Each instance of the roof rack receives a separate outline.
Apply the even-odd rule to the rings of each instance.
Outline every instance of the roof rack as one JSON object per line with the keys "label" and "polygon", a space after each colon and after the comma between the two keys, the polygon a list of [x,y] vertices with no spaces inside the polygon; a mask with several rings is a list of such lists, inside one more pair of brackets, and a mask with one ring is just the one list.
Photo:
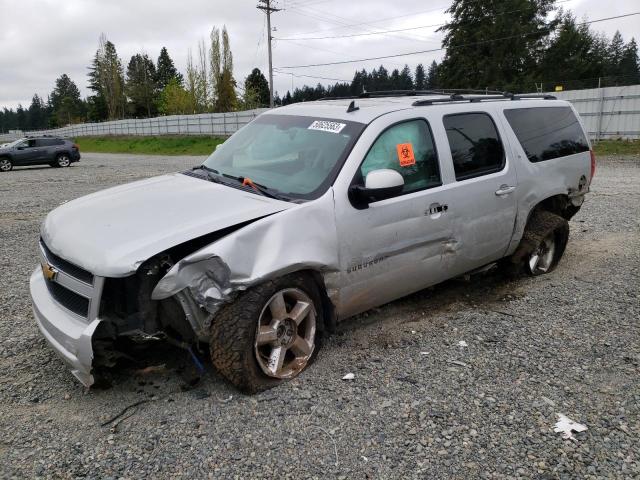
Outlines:
{"label": "roof rack", "polygon": [[372,98],[399,97],[414,96],[441,95],[445,95],[449,96],[455,94],[498,94],[502,95],[504,92],[489,90],[461,89],[434,89],[430,90],[385,90],[366,92],[353,96],[331,97],[324,97],[319,99],[320,101],[341,100],[350,100]]}
{"label": "roof rack", "polygon": [[453,94],[445,98],[441,98],[415,101],[411,106],[428,106],[438,103],[461,102],[469,102],[473,103],[490,100],[509,100],[534,99],[553,100],[557,99],[555,96],[546,94],[514,94],[507,92],[503,92],[497,95],[484,95],[466,96],[459,94]]}

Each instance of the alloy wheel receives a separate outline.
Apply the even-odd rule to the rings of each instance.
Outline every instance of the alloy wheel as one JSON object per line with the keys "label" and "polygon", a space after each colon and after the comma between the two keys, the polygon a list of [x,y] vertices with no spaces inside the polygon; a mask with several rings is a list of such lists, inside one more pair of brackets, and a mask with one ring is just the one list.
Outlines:
{"label": "alloy wheel", "polygon": [[57,160],[58,165],[61,167],[66,167],[70,165],[70,160],[68,156],[66,155],[60,155]]}
{"label": "alloy wheel", "polygon": [[546,273],[551,267],[554,260],[556,247],[555,242],[555,236],[553,232],[545,238],[540,244],[530,255],[528,261],[528,266],[531,273],[535,275]]}
{"label": "alloy wheel", "polygon": [[11,161],[5,158],[1,158],[3,159],[0,159],[0,171],[6,172],[11,170],[12,166]]}
{"label": "alloy wheel", "polygon": [[257,362],[266,375],[281,379],[292,378],[304,368],[312,357],[315,347],[316,321],[316,311],[312,300],[306,293],[299,289],[292,288],[278,291],[266,303],[259,317],[254,348]]}

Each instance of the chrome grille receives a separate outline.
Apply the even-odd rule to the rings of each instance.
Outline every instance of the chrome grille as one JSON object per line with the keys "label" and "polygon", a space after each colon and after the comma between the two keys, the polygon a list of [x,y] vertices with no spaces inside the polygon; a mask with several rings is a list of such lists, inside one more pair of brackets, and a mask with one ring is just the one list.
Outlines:
{"label": "chrome grille", "polygon": [[62,307],[74,315],[90,321],[97,318],[104,278],[96,276],[83,268],[79,267],[55,254],[40,240],[42,262],[53,268],[54,274],[52,278],[45,278],[47,287],[52,298]]}
{"label": "chrome grille", "polygon": [[69,274],[70,275],[86,283],[92,285],[93,283],[93,274],[61,258],[49,250],[45,243],[41,240],[40,244],[50,265]]}

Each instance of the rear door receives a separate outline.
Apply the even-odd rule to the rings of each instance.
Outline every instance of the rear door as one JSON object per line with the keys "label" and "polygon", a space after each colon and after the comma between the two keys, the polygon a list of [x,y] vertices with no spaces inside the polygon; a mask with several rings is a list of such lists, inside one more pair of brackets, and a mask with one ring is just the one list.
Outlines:
{"label": "rear door", "polygon": [[55,155],[55,151],[57,148],[58,140],[50,138],[45,138],[41,139],[37,139],[36,142],[37,152],[37,156],[34,161],[38,163],[47,163],[53,161]]}
{"label": "rear door", "polygon": [[513,233],[517,210],[516,192],[517,188],[517,179],[514,160],[511,155],[511,150],[505,147],[496,122],[491,112],[479,111],[477,112],[463,112],[443,115],[442,121],[446,135],[442,140],[447,142],[446,151],[455,180],[451,187],[453,198],[450,203],[450,215],[457,244],[456,249],[455,273],[460,274],[482,266],[502,258],[506,254]]}

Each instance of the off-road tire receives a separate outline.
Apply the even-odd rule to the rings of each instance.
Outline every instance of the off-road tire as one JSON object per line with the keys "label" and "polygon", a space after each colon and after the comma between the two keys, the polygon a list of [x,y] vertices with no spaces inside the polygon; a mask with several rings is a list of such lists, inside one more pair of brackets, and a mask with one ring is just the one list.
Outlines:
{"label": "off-road tire", "polygon": [[502,260],[500,263],[503,272],[512,277],[521,275],[524,273],[531,276],[535,276],[542,273],[532,271],[528,266],[528,260],[531,253],[535,251],[548,236],[552,235],[555,243],[555,250],[552,261],[548,269],[543,273],[549,273],[555,269],[565,250],[569,236],[569,224],[567,220],[560,216],[544,210],[536,210],[531,216],[528,222],[524,233],[520,243],[514,254]]}
{"label": "off-road tire", "polygon": [[316,312],[316,330],[314,351],[305,368],[313,362],[320,348],[324,315],[319,287],[309,274],[295,273],[271,280],[251,288],[239,295],[234,302],[223,308],[216,316],[211,327],[210,350],[213,365],[222,376],[242,392],[248,394],[254,394],[280,385],[284,380],[267,376],[256,361],[254,346],[259,317],[264,307],[272,296],[280,290],[291,288],[301,289],[312,299]]}

